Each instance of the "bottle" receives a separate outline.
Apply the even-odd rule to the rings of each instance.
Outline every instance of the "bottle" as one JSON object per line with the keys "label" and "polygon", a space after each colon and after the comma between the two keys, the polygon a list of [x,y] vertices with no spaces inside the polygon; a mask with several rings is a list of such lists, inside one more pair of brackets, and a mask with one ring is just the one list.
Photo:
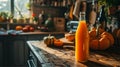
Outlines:
{"label": "bottle", "polygon": [[94,0],[92,0],[92,4],[91,8],[92,6],[89,16],[89,22],[91,27],[94,25],[96,20],[97,14],[95,10],[95,7]]}
{"label": "bottle", "polygon": [[79,22],[75,35],[75,58],[77,62],[84,62],[88,60],[89,54],[89,37],[88,30],[85,18],[85,12],[80,12],[80,18]]}
{"label": "bottle", "polygon": [[41,11],[40,15],[39,13],[39,21],[38,25],[43,25],[45,21],[45,15],[44,11]]}
{"label": "bottle", "polygon": [[99,27],[105,30],[107,30],[107,19],[105,15],[105,6],[103,5],[100,10],[99,15],[97,19],[97,24],[98,24],[101,26]]}

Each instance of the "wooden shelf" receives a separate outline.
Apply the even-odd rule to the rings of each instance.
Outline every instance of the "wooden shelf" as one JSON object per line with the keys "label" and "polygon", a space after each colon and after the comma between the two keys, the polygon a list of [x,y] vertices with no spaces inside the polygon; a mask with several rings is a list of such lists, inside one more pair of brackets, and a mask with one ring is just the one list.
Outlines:
{"label": "wooden shelf", "polygon": [[43,10],[45,15],[50,15],[54,17],[64,17],[64,13],[66,12],[67,8],[65,7],[60,7],[48,6],[44,6],[34,5],[32,8],[33,13],[35,13],[38,17],[39,15]]}

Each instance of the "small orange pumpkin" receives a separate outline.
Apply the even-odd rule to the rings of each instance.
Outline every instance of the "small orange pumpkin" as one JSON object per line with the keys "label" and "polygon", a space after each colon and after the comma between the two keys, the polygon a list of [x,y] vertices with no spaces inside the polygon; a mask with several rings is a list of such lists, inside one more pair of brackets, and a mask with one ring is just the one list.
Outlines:
{"label": "small orange pumpkin", "polygon": [[98,49],[99,44],[99,40],[98,39],[94,39],[90,41],[90,48],[96,50]]}
{"label": "small orange pumpkin", "polygon": [[99,39],[99,45],[98,46],[99,50],[104,50],[110,47],[110,43],[109,39],[105,38],[107,37],[103,37]]}
{"label": "small orange pumpkin", "polygon": [[54,45],[54,40],[57,39],[53,36],[49,35],[50,36],[45,36],[43,39],[45,44],[49,47],[55,46]]}
{"label": "small orange pumpkin", "polygon": [[94,39],[96,39],[96,30],[93,30],[89,32],[90,40],[90,41]]}
{"label": "small orange pumpkin", "polygon": [[17,25],[15,29],[18,31],[23,29],[23,27],[19,25],[18,27]]}
{"label": "small orange pumpkin", "polygon": [[[90,48],[96,50],[104,50],[108,48],[114,44],[114,40],[113,36],[109,33],[105,31],[100,28],[100,29],[97,30],[99,31],[93,30],[89,32],[90,38]],[[98,32],[98,33],[97,34],[97,32]]]}
{"label": "small orange pumpkin", "polygon": [[111,34],[107,32],[103,32],[101,35],[101,37],[107,37],[105,38],[109,39],[111,47],[114,43],[114,39],[112,35],[113,34]]}
{"label": "small orange pumpkin", "polygon": [[55,40],[54,41],[54,45],[58,47],[59,47],[63,46],[63,42],[61,40],[57,39]]}

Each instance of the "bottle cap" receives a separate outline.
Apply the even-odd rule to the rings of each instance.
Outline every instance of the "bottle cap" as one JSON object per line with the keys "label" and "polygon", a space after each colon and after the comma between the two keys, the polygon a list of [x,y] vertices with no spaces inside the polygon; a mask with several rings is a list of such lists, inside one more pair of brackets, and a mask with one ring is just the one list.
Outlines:
{"label": "bottle cap", "polygon": [[85,15],[87,13],[83,12],[80,12],[80,15]]}

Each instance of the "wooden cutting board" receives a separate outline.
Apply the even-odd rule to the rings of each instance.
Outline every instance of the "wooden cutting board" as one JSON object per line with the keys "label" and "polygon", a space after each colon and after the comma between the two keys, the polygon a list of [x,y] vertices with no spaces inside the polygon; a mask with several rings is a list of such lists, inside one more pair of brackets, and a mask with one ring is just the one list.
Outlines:
{"label": "wooden cutting board", "polygon": [[65,38],[60,38],[60,39],[63,43],[65,45],[70,45],[74,46],[75,45],[74,42],[69,41]]}
{"label": "wooden cutting board", "polygon": [[74,50],[75,48],[75,43],[67,40],[66,38],[60,38],[60,39],[63,43],[64,46],[62,47],[65,48]]}

